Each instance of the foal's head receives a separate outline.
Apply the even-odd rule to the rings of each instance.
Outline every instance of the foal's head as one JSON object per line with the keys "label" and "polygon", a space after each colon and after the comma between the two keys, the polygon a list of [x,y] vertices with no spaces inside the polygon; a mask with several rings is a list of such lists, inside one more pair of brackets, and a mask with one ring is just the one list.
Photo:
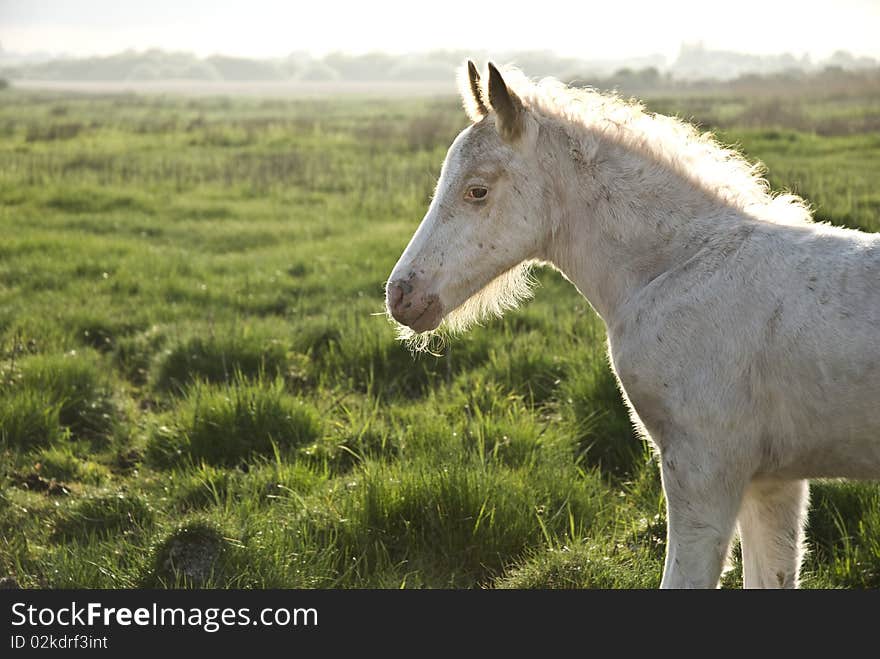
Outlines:
{"label": "foal's head", "polygon": [[548,192],[552,182],[539,161],[537,149],[538,121],[490,63],[488,85],[483,85],[474,65],[468,61],[468,74],[464,81],[463,97],[473,123],[459,134],[448,151],[432,202],[425,216],[392,272],[385,291],[388,311],[405,328],[404,337],[435,330],[443,320],[454,330],[491,313],[499,314],[528,293],[527,262],[539,257],[548,232]]}

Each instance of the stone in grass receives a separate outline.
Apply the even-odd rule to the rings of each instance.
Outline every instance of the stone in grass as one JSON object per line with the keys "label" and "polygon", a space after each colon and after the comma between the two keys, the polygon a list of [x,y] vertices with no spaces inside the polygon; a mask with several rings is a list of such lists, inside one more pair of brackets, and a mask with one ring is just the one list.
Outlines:
{"label": "stone in grass", "polygon": [[198,522],[182,526],[165,539],[159,547],[156,556],[154,572],[156,579],[168,584],[185,585],[197,587],[206,585],[209,580],[217,577],[218,560],[224,550],[226,542],[220,532],[209,524]]}
{"label": "stone in grass", "polygon": [[20,589],[21,587],[15,577],[11,576],[0,577],[0,590],[9,590]]}

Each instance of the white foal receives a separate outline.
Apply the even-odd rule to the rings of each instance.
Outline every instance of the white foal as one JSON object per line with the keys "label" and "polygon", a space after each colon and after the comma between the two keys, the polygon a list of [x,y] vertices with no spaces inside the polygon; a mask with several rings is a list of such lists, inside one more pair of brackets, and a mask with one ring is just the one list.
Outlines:
{"label": "white foal", "polygon": [[798,583],[809,477],[880,478],[880,236],[812,222],[803,201],[790,195],[772,197],[764,180],[740,156],[676,119],[648,114],[638,106],[593,91],[569,89],[554,80],[534,84],[515,72],[501,73],[490,63],[487,83],[470,63],[462,80],[464,102],[473,122],[450,146],[430,209],[388,279],[386,305],[409,339],[419,346],[443,322],[457,330],[487,314],[500,313],[528,293],[528,265],[536,261],[557,267],[589,301],[606,324],[611,360],[635,424],[657,447],[668,511],[668,545],[662,587],[716,587],[737,522],[742,540],[745,587],[795,587]]}

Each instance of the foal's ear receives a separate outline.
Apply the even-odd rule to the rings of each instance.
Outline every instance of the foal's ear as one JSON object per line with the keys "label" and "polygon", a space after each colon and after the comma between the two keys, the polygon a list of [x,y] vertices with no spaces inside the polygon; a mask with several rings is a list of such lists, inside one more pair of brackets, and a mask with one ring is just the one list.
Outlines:
{"label": "foal's ear", "polygon": [[466,67],[462,67],[459,71],[458,78],[458,82],[464,108],[468,116],[473,122],[477,122],[490,112],[483,99],[483,93],[480,83],[480,77],[476,67],[471,60],[467,60]]}
{"label": "foal's ear", "polygon": [[496,113],[496,125],[500,134],[504,139],[512,141],[519,137],[522,132],[524,123],[524,108],[521,100],[507,85],[498,69],[490,61],[488,65],[489,73],[488,96],[491,107]]}

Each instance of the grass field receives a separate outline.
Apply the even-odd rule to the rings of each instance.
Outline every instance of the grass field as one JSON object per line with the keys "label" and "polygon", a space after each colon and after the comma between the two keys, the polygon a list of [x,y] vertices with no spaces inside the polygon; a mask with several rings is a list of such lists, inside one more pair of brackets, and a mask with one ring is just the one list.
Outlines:
{"label": "grass field", "polygon": [[[412,356],[398,343],[382,312],[384,281],[423,214],[445,150],[465,120],[456,100],[284,99],[69,95],[6,90],[0,101],[0,578],[23,587],[655,587],[660,583],[666,523],[657,468],[633,434],[606,362],[603,328],[584,300],[556,274],[542,271],[533,302],[452,342],[441,357]],[[769,166],[772,186],[793,189],[814,203],[819,219],[880,231],[878,100],[815,97],[754,102],[736,98],[654,99],[648,107],[697,119]],[[805,587],[880,587],[880,485],[820,481],[813,486]],[[736,562],[723,585],[741,584]]]}

